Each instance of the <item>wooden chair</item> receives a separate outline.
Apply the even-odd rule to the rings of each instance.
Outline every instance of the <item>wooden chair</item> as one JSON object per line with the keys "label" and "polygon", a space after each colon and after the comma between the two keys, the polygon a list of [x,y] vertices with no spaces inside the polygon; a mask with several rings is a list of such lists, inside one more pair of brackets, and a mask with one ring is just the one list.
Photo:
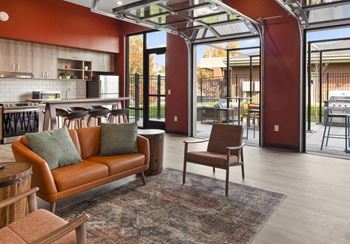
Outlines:
{"label": "wooden chair", "polygon": [[[211,134],[209,140],[193,141],[185,141],[184,161],[183,170],[183,184],[185,184],[186,174],[186,167],[188,162],[209,166],[213,167],[214,173],[216,168],[226,169],[226,188],[225,192],[226,196],[228,195],[229,175],[229,170],[231,166],[241,166],[243,180],[245,176],[244,169],[244,165],[243,148],[245,144],[242,142],[243,132],[243,128],[242,126],[227,124],[213,124]],[[189,144],[206,142],[209,141],[208,146],[206,151],[198,151],[188,152],[188,148]]]}
{"label": "wooden chair", "polygon": [[69,222],[66,221],[46,210],[41,209],[37,210],[37,205],[36,192],[40,189],[36,187],[18,195],[7,199],[0,202],[0,208],[3,208],[15,203],[25,198],[28,198],[29,213],[24,217],[0,229],[0,243],[14,243],[18,244],[25,243],[40,244],[53,243],[51,242],[70,244],[70,243],[87,244],[85,223],[88,219],[88,215],[83,215]]}

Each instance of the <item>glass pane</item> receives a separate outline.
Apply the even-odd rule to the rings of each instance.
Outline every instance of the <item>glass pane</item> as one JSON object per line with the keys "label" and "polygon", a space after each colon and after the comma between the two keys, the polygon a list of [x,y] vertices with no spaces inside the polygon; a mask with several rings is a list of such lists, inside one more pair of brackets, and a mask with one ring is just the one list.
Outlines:
{"label": "glass pane", "polygon": [[143,89],[143,44],[144,46],[143,39],[143,35],[142,34],[138,35],[128,36],[128,55],[129,87],[129,95],[130,99],[129,108],[130,108],[129,115],[129,121],[133,122],[137,122],[140,127],[143,127],[143,94],[144,94]]}
{"label": "glass pane", "polygon": [[149,119],[159,121],[165,121],[165,54],[150,54],[149,57]]}
{"label": "glass pane", "polygon": [[149,49],[162,47],[166,47],[167,42],[166,41],[166,32],[160,31],[156,31],[158,32],[150,32],[146,34],[147,46],[146,48]]}
{"label": "glass pane", "polygon": [[350,18],[350,2],[349,4],[335,7],[317,9],[309,11],[309,22],[312,23],[327,21],[332,20],[343,19]]}

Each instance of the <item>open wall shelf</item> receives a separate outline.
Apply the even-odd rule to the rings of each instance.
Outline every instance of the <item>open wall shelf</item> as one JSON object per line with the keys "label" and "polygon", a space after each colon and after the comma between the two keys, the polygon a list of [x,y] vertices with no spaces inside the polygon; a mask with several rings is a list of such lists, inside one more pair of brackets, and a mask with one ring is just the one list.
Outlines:
{"label": "open wall shelf", "polygon": [[92,62],[90,61],[79,60],[67,59],[58,59],[57,64],[57,69],[58,79],[71,79],[86,80],[90,80],[92,77]]}

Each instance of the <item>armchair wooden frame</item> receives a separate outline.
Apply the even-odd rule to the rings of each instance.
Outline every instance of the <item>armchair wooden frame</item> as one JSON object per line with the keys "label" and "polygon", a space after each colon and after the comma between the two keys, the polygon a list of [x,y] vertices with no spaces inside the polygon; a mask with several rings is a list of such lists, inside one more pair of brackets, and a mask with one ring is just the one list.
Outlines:
{"label": "armchair wooden frame", "polygon": [[[243,149],[245,145],[245,143],[240,144],[242,145],[230,147],[226,147],[226,158],[225,167],[218,167],[217,164],[214,168],[214,166],[204,163],[200,163],[203,165],[209,166],[213,167],[213,171],[215,174],[215,168],[219,168],[227,170],[226,171],[226,178],[225,195],[228,196],[229,180],[229,171],[231,166],[241,166],[242,177],[244,180],[245,176],[244,163],[244,156]],[[187,183],[186,182],[186,178],[187,162],[191,162],[187,160],[187,158],[188,148],[190,144],[194,144],[207,142],[210,140],[208,139],[203,139],[205,140],[189,141],[184,141],[185,146],[184,153],[183,177],[183,184]],[[238,156],[237,157],[238,159],[236,163],[230,164],[230,160],[232,156]],[[236,154],[238,155],[233,155],[232,152],[234,150],[238,150],[240,151]],[[198,162],[192,162],[193,163],[197,163],[198,165]]]}
{"label": "armchair wooden frame", "polygon": [[[77,244],[87,244],[85,223],[88,219],[88,216],[86,214],[82,214],[82,215],[59,228],[54,230],[42,237],[31,242],[31,244],[45,244],[54,242],[63,237],[75,229],[76,235]],[[25,198],[28,200],[29,212],[32,212],[38,210],[37,204],[36,193],[40,188],[36,187],[20,194],[7,199],[0,202],[0,208],[3,208],[15,203]]]}

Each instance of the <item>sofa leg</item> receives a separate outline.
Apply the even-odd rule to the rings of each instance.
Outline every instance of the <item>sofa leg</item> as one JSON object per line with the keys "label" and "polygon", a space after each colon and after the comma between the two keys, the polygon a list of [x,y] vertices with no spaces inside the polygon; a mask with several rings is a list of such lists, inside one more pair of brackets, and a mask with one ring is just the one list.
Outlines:
{"label": "sofa leg", "polygon": [[56,207],[56,202],[51,202],[50,205],[50,212],[55,213]]}
{"label": "sofa leg", "polygon": [[144,172],[141,172],[140,175],[144,186],[145,185],[146,185],[145,175]]}

